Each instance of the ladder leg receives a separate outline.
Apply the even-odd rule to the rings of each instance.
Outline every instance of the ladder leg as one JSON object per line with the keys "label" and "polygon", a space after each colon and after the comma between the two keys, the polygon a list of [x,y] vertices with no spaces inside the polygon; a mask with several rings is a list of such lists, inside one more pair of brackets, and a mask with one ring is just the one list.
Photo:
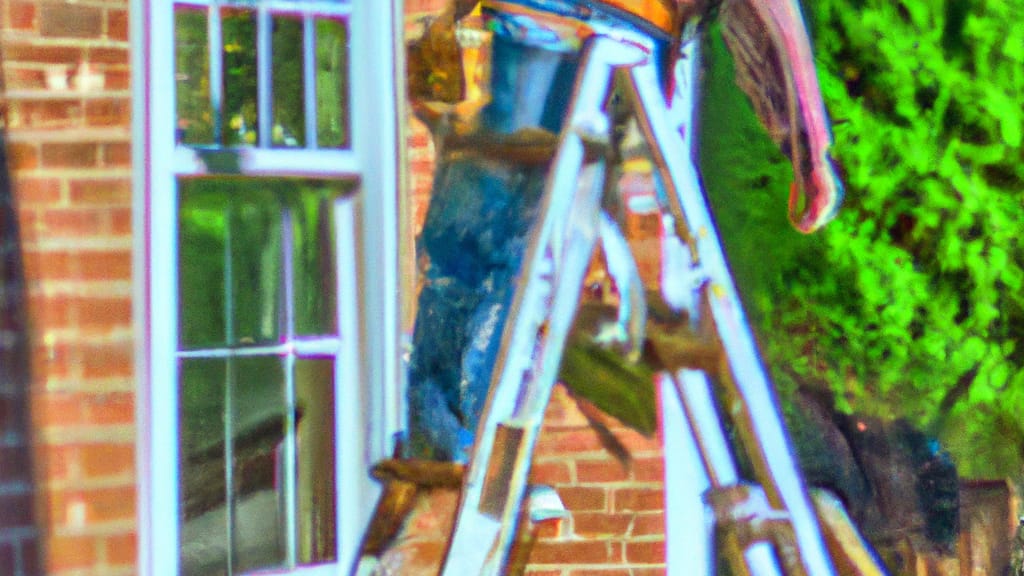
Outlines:
{"label": "ladder leg", "polygon": [[814,510],[803,482],[796,458],[787,436],[778,403],[763,368],[719,243],[691,156],[693,89],[696,78],[696,41],[686,47],[677,69],[677,90],[668,109],[654,66],[637,66],[630,70],[630,87],[641,128],[646,137],[668,193],[668,204],[679,226],[685,226],[684,240],[692,242],[696,259],[708,280],[705,297],[732,377],[726,379],[723,390],[732,402],[726,405],[743,407],[736,422],[760,483],[764,486],[771,505],[790,514],[807,573],[825,576],[834,572]]}
{"label": "ladder leg", "polygon": [[603,168],[589,153],[607,137],[610,123],[604,111],[614,67],[636,63],[643,52],[598,38],[586,51],[557,153],[546,184],[538,222],[532,234],[494,370],[489,394],[481,420],[443,572],[444,576],[501,575],[516,532],[519,510],[525,490],[533,447],[557,373],[563,346],[575,313],[582,282],[597,238]]}

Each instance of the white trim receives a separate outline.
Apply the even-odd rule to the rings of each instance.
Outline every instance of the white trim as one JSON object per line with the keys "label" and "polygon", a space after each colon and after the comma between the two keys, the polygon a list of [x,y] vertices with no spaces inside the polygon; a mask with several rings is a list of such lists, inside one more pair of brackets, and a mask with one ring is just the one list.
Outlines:
{"label": "white trim", "polygon": [[[290,570],[262,570],[256,574],[327,575],[354,568],[358,546],[380,488],[366,474],[370,463],[391,454],[394,434],[404,428],[399,345],[398,205],[398,101],[394,67],[401,0],[385,3],[374,0],[331,2],[323,0],[181,0],[131,0],[133,71],[134,242],[134,318],[139,336],[136,349],[139,494],[139,573],[144,576],[177,576],[179,572],[178,362],[183,358],[285,353],[334,356],[336,373],[337,511],[338,561],[327,565],[300,567]],[[335,212],[338,248],[338,337],[300,339],[285,345],[234,349],[178,350],[176,178],[232,173],[250,176],[291,176],[348,180],[358,185],[353,193],[337,200]],[[272,12],[349,17],[349,91],[352,150],[247,148],[204,151],[175,145],[174,25],[174,6],[258,5]]]}
{"label": "white trim", "polygon": [[[335,370],[336,387],[335,392],[335,442],[341,449],[336,451],[337,504],[336,515],[338,561],[343,566],[353,566],[363,532],[359,516],[352,513],[365,507],[363,479],[367,477],[360,447],[365,446],[368,427],[363,425],[367,391],[362,385],[362,374],[359,328],[361,320],[359,313],[358,298],[350,297],[358,294],[358,277],[353,274],[338,274],[337,289],[341,296],[337,306],[338,327],[341,338],[340,354],[336,357]],[[337,270],[358,270],[358,253],[357,198],[338,201],[335,214],[337,231]]]}
{"label": "white trim", "polygon": [[[349,150],[252,148],[232,148],[204,150],[185,146],[176,146],[173,152],[173,173],[182,176],[198,176],[216,174],[241,174],[255,176],[284,176],[346,178],[355,179],[360,175],[359,162],[356,154]],[[204,158],[217,157],[226,158],[235,157],[231,171],[210,167]]]}
{"label": "white trim", "polygon": [[357,3],[361,0],[225,0],[175,0],[176,4],[184,6],[206,7],[215,6],[248,8],[258,6],[264,6],[273,13],[304,13],[333,16],[346,16],[353,12],[353,3]]}
{"label": "white trim", "polygon": [[[178,523],[178,412],[166,408],[177,405],[177,363],[174,357],[177,329],[176,257],[173,253],[175,228],[164,215],[177,213],[170,161],[173,157],[174,113],[174,74],[150,74],[150,70],[173,71],[173,31],[173,3],[159,1],[131,0],[133,58],[133,125],[134,217],[133,226],[136,244],[143,248],[134,254],[135,303],[134,312],[139,334],[137,353],[137,402],[139,482],[139,572],[146,575],[177,574],[179,544]],[[152,258],[155,249],[172,251],[166,258]]]}

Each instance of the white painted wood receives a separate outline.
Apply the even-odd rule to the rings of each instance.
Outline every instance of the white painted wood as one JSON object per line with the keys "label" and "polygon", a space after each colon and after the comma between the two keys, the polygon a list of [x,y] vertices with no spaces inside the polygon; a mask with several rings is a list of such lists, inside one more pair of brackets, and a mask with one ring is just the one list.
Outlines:
{"label": "white painted wood", "polygon": [[[275,354],[334,356],[336,369],[337,509],[338,561],[330,565],[263,571],[259,574],[325,575],[346,572],[354,565],[357,548],[376,499],[378,487],[367,474],[369,464],[391,453],[394,436],[404,428],[399,352],[398,205],[398,96],[394,66],[402,1],[256,0],[244,3],[212,0],[185,0],[177,5],[210,6],[234,4],[258,5],[266,11],[349,18],[351,150],[245,148],[215,153],[237,155],[237,173],[252,176],[337,178],[358,183],[355,193],[337,202],[338,338],[298,339],[281,345],[239,350],[178,350],[176,178],[213,175],[202,157],[212,153],[175,145],[174,3],[163,0],[132,0],[133,93],[134,221],[135,238],[134,269],[135,324],[139,335],[136,352],[139,476],[139,572],[144,576],[177,576],[181,570],[178,492],[178,363],[180,359]],[[256,501],[242,504],[236,512],[242,514]]]}
{"label": "white painted wood", "polygon": [[[170,161],[173,157],[174,123],[174,74],[150,74],[156,70],[173,71],[173,10],[170,2],[133,0],[130,8],[133,55],[133,229],[136,249],[133,254],[134,298],[133,306],[136,330],[137,429],[139,572],[148,575],[177,575],[179,548],[177,482],[178,425],[177,418],[177,363],[174,357],[174,348],[177,341],[175,227],[172,220],[159,216],[177,213]],[[158,251],[162,257],[152,257]]]}

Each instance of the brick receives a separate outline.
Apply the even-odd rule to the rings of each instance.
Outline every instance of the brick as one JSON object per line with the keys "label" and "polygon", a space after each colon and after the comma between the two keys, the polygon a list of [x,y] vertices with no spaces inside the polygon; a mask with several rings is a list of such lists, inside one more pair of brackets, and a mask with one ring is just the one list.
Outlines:
{"label": "brick", "polygon": [[569,454],[578,455],[589,452],[601,452],[605,451],[594,431],[587,429],[577,430],[558,430],[548,431],[539,437],[535,452],[538,457]]}
{"label": "brick", "polygon": [[664,536],[666,532],[664,512],[658,512],[638,513],[634,514],[634,522],[630,533],[633,537],[656,536]]}
{"label": "brick", "polygon": [[621,488],[613,490],[614,511],[619,512],[644,511],[655,511],[664,509],[664,491],[660,488]]}
{"label": "brick", "polygon": [[43,211],[41,221],[43,228],[48,238],[77,238],[103,235],[107,228],[106,223],[105,210],[100,208],[76,208],[51,208]]}
{"label": "brick", "polygon": [[19,65],[12,62],[5,65],[5,78],[6,88],[10,90],[27,89],[39,89],[45,87],[45,75],[42,69],[19,67]]}
{"label": "brick", "polygon": [[7,483],[15,482],[28,481],[32,479],[32,473],[29,455],[29,448],[17,446],[0,446],[0,485]]}
{"label": "brick", "polygon": [[657,540],[659,541],[641,542],[630,541],[625,543],[625,557],[628,563],[645,564],[663,564],[665,561],[665,540]]}
{"label": "brick", "polygon": [[47,143],[42,146],[42,164],[47,167],[95,167],[98,162],[98,146],[93,143]]}
{"label": "brick", "polygon": [[102,30],[102,10],[96,7],[60,2],[49,2],[42,5],[39,23],[40,34],[45,37],[81,38],[100,37]]}
{"label": "brick", "polygon": [[[32,210],[22,209],[18,211],[18,223],[22,236],[22,241],[23,259],[24,257],[24,251],[32,249],[28,245],[34,237],[38,237],[42,225],[39,221],[39,212]],[[31,279],[35,279],[35,276],[28,274],[26,269],[25,277]]]}
{"label": "brick", "polygon": [[530,555],[530,564],[607,564],[613,560],[614,548],[604,541],[584,541],[550,542],[541,541],[536,543]]}
{"label": "brick", "polygon": [[601,460],[578,460],[576,463],[577,477],[577,481],[582,484],[587,483],[599,483],[620,482],[625,481],[630,479],[630,473],[628,468],[622,463],[613,459],[603,459]]}
{"label": "brick", "polygon": [[563,576],[563,572],[561,570],[539,569],[535,570],[528,567],[523,576]]}
{"label": "brick", "polygon": [[130,206],[131,200],[131,185],[129,177],[121,178],[84,178],[72,180],[69,189],[69,200],[74,204],[88,204],[102,206]]}
{"label": "brick", "polygon": [[47,498],[50,511],[50,519],[59,526],[72,528],[78,530],[90,526],[117,521],[134,519],[135,510],[135,487],[129,484],[125,486],[79,490],[50,490]]}
{"label": "brick", "polygon": [[633,576],[633,571],[626,569],[598,569],[579,569],[570,571],[570,576]]}
{"label": "brick", "polygon": [[74,470],[78,468],[78,447],[70,445],[37,445],[34,454],[39,469],[48,481],[64,481],[72,478]]}
{"label": "brick", "polygon": [[632,471],[634,479],[639,482],[655,482],[664,483],[664,461],[661,455],[657,457],[651,458],[641,458],[633,460]]}
{"label": "brick", "polygon": [[131,145],[125,142],[118,142],[116,143],[109,143],[102,146],[102,160],[104,166],[113,167],[125,167],[130,166],[131,158]]}
{"label": "brick", "polygon": [[78,426],[84,423],[83,414],[84,403],[82,394],[75,392],[49,392],[37,396],[33,402],[34,406],[33,415],[34,425],[43,428],[61,428]]}
{"label": "brick", "polygon": [[26,176],[19,174],[14,174],[13,184],[17,201],[21,208],[58,204],[61,200],[61,181],[55,178]]}
{"label": "brick", "polygon": [[82,59],[82,49],[74,46],[44,46],[29,42],[12,42],[4,43],[4,51],[5,62],[17,62],[21,64],[64,64],[77,66],[78,62]]}
{"label": "brick", "polygon": [[648,454],[662,454],[662,443],[656,434],[648,437],[634,430],[622,427],[612,429],[620,442],[629,449],[630,453],[636,455],[648,453]]}
{"label": "brick", "polygon": [[550,485],[569,484],[571,481],[571,471],[567,462],[553,462],[534,463],[531,466],[529,483],[534,484],[543,484]]}
{"label": "brick", "polygon": [[9,24],[12,29],[24,31],[31,31],[35,29],[37,24],[36,19],[37,15],[36,4],[33,2],[14,0],[9,0]]}
{"label": "brick", "polygon": [[106,34],[109,39],[124,41],[128,41],[129,26],[128,11],[119,9],[108,8],[106,16],[107,20]]}
{"label": "brick", "polygon": [[64,328],[70,326],[70,317],[69,312],[70,304],[69,299],[44,296],[40,294],[34,294],[29,296],[29,306],[31,318],[37,326],[53,329]]}
{"label": "brick", "polygon": [[134,565],[137,559],[137,538],[135,534],[121,534],[107,537],[104,543],[105,557],[108,565],[115,566],[123,566]]}
{"label": "brick", "polygon": [[97,554],[97,543],[95,537],[87,536],[51,535],[47,540],[47,572],[50,573],[79,568],[87,568],[95,565]]}
{"label": "brick", "polygon": [[35,345],[31,354],[32,366],[32,373],[40,381],[46,381],[52,379],[60,379],[67,378],[70,374],[70,347],[60,342],[50,346],[43,344]]}
{"label": "brick", "polygon": [[131,208],[112,208],[108,210],[109,223],[109,227],[108,231],[111,235],[116,236],[125,237],[130,236],[133,228],[133,214]]}
{"label": "brick", "polygon": [[71,301],[71,313],[75,318],[79,327],[93,333],[101,332],[102,333],[109,332],[115,329],[130,327],[132,322],[132,308],[131,301],[127,298],[109,298],[100,297],[75,299]]}
{"label": "brick", "polygon": [[105,47],[99,48],[95,47],[90,49],[89,54],[89,61],[93,63],[121,65],[128,65],[129,61],[130,52],[127,47]]}
{"label": "brick", "polygon": [[131,253],[129,249],[119,251],[92,251],[80,253],[79,261],[81,280],[131,280]]}
{"label": "brick", "polygon": [[39,154],[37,145],[29,143],[12,143],[7,145],[8,163],[8,167],[13,171],[33,169],[39,167]]}
{"label": "brick", "polygon": [[96,99],[86,101],[85,113],[86,123],[90,126],[128,126],[130,123],[130,112],[131,108],[130,101],[126,98],[114,98],[110,99]]}
{"label": "brick", "polygon": [[567,508],[573,512],[582,511],[603,511],[607,509],[607,504],[606,489],[598,487],[561,487],[556,490]]}
{"label": "brick", "polygon": [[12,106],[12,110],[17,112],[11,114],[11,126],[15,128],[23,126],[42,128],[67,128],[79,126],[82,115],[82,107],[76,103],[60,100],[37,100],[20,102],[17,106]]}
{"label": "brick", "polygon": [[128,70],[113,70],[109,69],[105,71],[105,88],[109,90],[122,90],[130,88],[131,76]]}
{"label": "brick", "polygon": [[34,507],[33,497],[31,492],[26,491],[17,493],[0,494],[0,508],[3,512],[0,516],[0,535],[6,529],[28,527],[33,526],[33,505]]}
{"label": "brick", "polygon": [[598,538],[623,537],[627,535],[633,522],[633,514],[588,513],[576,512],[573,516],[573,533],[577,536],[585,538]]}
{"label": "brick", "polygon": [[123,476],[134,472],[134,446],[123,444],[86,444],[77,448],[81,469],[84,476],[88,478],[99,478]]}
{"label": "brick", "polygon": [[81,362],[82,374],[84,378],[102,378],[129,377],[133,376],[133,358],[130,344],[121,345],[111,344],[83,345]]}
{"label": "brick", "polygon": [[94,395],[89,398],[86,406],[85,415],[86,422],[91,425],[106,425],[129,424],[134,423],[134,396],[130,393],[109,393],[111,394]]}
{"label": "brick", "polygon": [[90,510],[90,521],[103,522],[122,520],[131,520],[135,518],[135,488],[133,484],[122,487],[91,490],[86,493],[85,498]]}
{"label": "brick", "polygon": [[[77,265],[76,256],[66,252],[46,252],[28,249],[23,251],[23,260],[26,278],[32,278],[44,283],[47,279],[66,279],[72,276]],[[23,223],[22,230],[32,229]],[[23,215],[28,211],[22,211]]]}

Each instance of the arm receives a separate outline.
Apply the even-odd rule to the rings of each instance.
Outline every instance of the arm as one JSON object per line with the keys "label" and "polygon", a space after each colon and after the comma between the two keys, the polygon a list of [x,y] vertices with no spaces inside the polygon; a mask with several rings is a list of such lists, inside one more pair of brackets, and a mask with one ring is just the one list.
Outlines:
{"label": "arm", "polygon": [[830,158],[831,136],[814,66],[808,35],[796,0],[724,0],[720,9],[725,40],[736,61],[738,83],[751,99],[757,113],[773,138],[793,163],[794,177],[789,204],[790,218],[796,227],[803,232],[812,232],[832,218],[842,199],[843,190]]}

